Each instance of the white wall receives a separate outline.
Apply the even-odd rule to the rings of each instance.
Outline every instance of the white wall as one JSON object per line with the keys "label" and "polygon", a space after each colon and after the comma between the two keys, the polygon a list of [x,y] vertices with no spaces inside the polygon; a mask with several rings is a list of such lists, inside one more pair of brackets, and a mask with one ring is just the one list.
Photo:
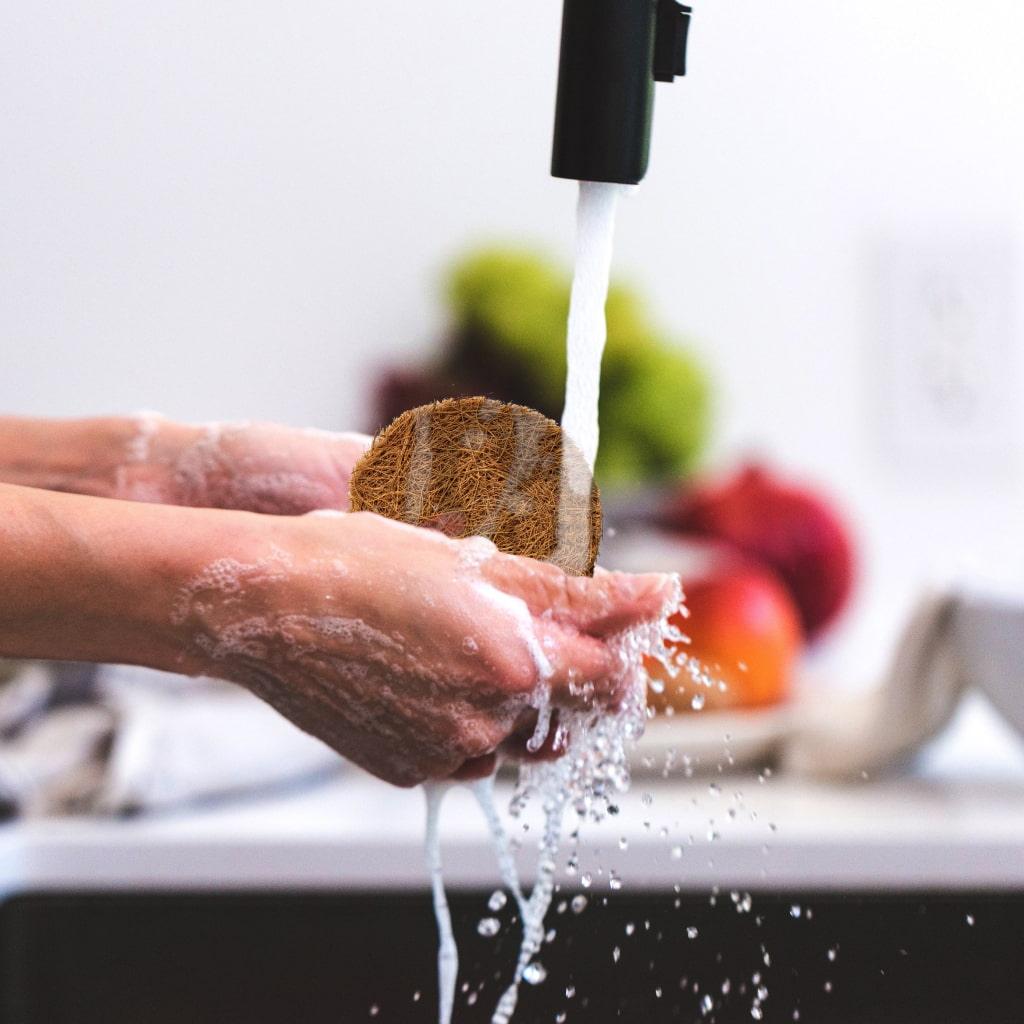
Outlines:
{"label": "white wall", "polygon": [[[43,0],[0,6],[0,409],[27,413],[70,414],[149,407],[187,418],[265,417],[335,428],[362,422],[368,365],[424,350],[442,326],[434,276],[449,256],[482,237],[531,237],[567,256],[572,241],[573,187],[546,177],[560,12],[557,0],[437,0],[427,3],[166,0],[159,2]],[[897,610],[922,579],[955,566],[1024,579],[1024,479],[1008,460],[982,474],[919,474],[894,463],[877,423],[877,333],[870,314],[870,257],[878,238],[1019,226],[1024,212],[1024,17],[1018,0],[867,0],[845,4],[812,0],[698,0],[690,79],[660,91],[651,177],[621,214],[618,266],[646,287],[666,324],[697,339],[718,371],[722,390],[720,447],[726,454],[753,447],[827,483],[850,504],[864,534],[869,566],[859,618],[845,639],[852,672],[873,670]]]}

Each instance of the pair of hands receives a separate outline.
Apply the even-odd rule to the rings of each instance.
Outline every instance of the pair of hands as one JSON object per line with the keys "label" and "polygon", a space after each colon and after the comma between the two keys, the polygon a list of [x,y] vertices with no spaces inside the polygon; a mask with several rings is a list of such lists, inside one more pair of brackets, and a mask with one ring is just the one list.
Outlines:
{"label": "pair of hands", "polygon": [[401,786],[453,776],[472,777],[492,771],[497,750],[522,749],[533,727],[538,687],[548,687],[555,707],[615,706],[635,673],[609,641],[626,628],[664,616],[676,592],[670,577],[599,573],[594,579],[572,578],[547,564],[500,554],[485,540],[458,541],[363,513],[344,513],[351,472],[369,439],[263,425],[188,427],[151,417],[77,424],[76,444],[94,452],[48,469],[44,479],[15,478],[14,483],[163,506],[157,515],[116,502],[102,502],[104,516],[124,519],[126,531],[147,537],[131,560],[152,563],[140,576],[151,592],[139,602],[142,624],[124,630],[143,641],[119,659],[242,683],[306,730],[379,777]]}

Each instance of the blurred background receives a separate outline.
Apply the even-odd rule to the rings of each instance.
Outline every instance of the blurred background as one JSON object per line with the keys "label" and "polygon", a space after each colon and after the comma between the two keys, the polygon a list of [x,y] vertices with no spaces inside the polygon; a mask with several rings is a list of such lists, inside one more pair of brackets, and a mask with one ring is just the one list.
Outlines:
{"label": "blurred background", "polygon": [[[382,375],[435,362],[459,315],[449,296],[452,266],[484,245],[525,249],[566,274],[572,251],[575,188],[547,176],[560,10],[551,0],[451,0],[427,5],[223,3],[55,2],[0,10],[0,408],[9,413],[72,415],[151,408],[184,419],[264,418],[335,429],[376,427]],[[637,295],[646,332],[692,356],[706,380],[707,426],[685,467],[724,470],[752,457],[826,493],[841,507],[860,551],[855,609],[829,639],[830,671],[858,684],[880,672],[907,605],[926,582],[967,573],[1022,583],[1021,365],[1015,311],[1024,269],[1012,257],[1022,210],[1024,76],[1018,63],[1023,14],[1013,0],[983,0],[966,13],[951,0],[830,5],[798,0],[771,5],[731,0],[698,5],[687,81],[659,91],[651,175],[620,211],[615,273]],[[695,410],[665,400],[654,414],[691,432]],[[621,426],[605,423],[609,449]],[[557,331],[536,340],[557,349]]]}
{"label": "blurred background", "polygon": [[[627,921],[665,913],[677,963],[708,954],[693,980],[723,971],[721,950],[748,943],[756,994],[772,936],[781,964],[768,1019],[795,1019],[813,960],[816,1000],[848,972],[814,1020],[1017,1020],[1011,951],[1019,948],[1024,751],[1006,719],[1024,730],[1024,436],[1020,234],[1024,218],[1024,10],[1017,0],[812,1],[696,0],[688,78],[658,92],[650,176],[620,206],[603,391],[600,479],[611,525],[605,559],[625,568],[682,570],[694,615],[684,626],[713,678],[678,685],[653,665],[653,702],[665,716],[635,766],[666,825],[656,842],[646,804],[626,805],[614,828],[629,836],[628,890],[589,939],[603,959]],[[439,0],[429,3],[51,0],[0,5],[0,413],[66,417],[151,409],[185,421],[263,419],[336,430],[374,430],[404,408],[445,395],[482,392],[559,414],[576,187],[548,176],[561,6],[556,0]],[[425,902],[392,904],[382,890],[423,888],[419,799],[339,770],[337,758],[237,691],[110,667],[1,667],[0,804],[31,817],[85,809],[108,821],[19,822],[0,829],[0,890],[26,897],[0,902],[1,1020],[135,1020],[229,1020],[204,993],[219,992],[229,1008],[248,993],[247,1020],[335,1020],[338,1005],[372,1008],[394,988],[393,1020],[431,1019],[432,925]],[[460,927],[472,940],[496,874],[483,832],[462,804],[451,861]],[[795,726],[771,714],[799,693],[818,697],[774,789],[753,774],[731,798],[688,779],[699,769],[763,768]],[[165,904],[111,892],[239,889],[335,892],[337,901]],[[922,775],[877,776],[940,732],[972,686],[1000,709],[975,701]],[[594,968],[592,982],[648,994],[623,1016],[655,1020],[645,953],[629,975]],[[737,938],[737,917],[766,888],[767,929]],[[680,930],[664,896],[681,882],[687,923],[699,921],[706,948]],[[750,993],[726,1013],[729,980],[714,976],[721,1021],[751,1019]],[[859,992],[903,998],[899,1014],[863,1013]],[[321,957],[315,980],[300,962],[309,950],[344,950],[352,971]],[[167,958],[204,973],[194,986],[168,985]],[[391,955],[410,963],[409,992],[379,971]],[[700,1009],[709,996],[671,971],[666,983]],[[815,926],[801,910],[808,892],[835,896]],[[403,916],[407,947],[395,954],[390,913]],[[718,845],[674,862],[696,834]],[[737,730],[737,707],[762,715],[746,735]],[[64,972],[53,985],[35,966],[59,958]],[[690,708],[719,709],[703,734]],[[493,946],[471,954],[490,979]],[[177,813],[108,820],[146,808]],[[258,795],[225,808],[210,797]],[[872,786],[821,785],[834,775]],[[330,777],[326,792],[295,784]],[[995,604],[945,596],[1000,595]],[[847,902],[852,889],[885,899]],[[54,1008],[71,991],[77,1010]]]}

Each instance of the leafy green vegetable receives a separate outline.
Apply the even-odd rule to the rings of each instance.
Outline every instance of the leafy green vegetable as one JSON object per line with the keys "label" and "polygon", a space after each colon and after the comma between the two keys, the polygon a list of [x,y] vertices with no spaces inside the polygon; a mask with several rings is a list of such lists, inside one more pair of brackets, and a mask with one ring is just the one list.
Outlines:
{"label": "leafy green vegetable", "polygon": [[[630,289],[614,283],[607,302],[608,340],[602,372],[601,416],[602,440],[597,470],[601,483],[614,485],[675,479],[692,471],[706,446],[710,423],[710,380],[694,354],[668,341],[651,325],[640,297]],[[455,320],[458,353],[447,371],[457,374],[468,347],[471,360],[492,375],[503,372],[528,393],[505,397],[549,412],[560,409],[566,377],[565,335],[571,283],[565,271],[531,250],[493,247],[473,254],[453,267],[447,290]],[[501,392],[503,381],[497,380],[494,386]]]}

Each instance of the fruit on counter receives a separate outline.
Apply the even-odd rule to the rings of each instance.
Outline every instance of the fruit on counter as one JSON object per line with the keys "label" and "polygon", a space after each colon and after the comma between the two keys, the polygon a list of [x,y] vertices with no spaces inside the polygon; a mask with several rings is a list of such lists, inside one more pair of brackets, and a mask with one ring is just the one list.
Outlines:
{"label": "fruit on counter", "polygon": [[833,506],[824,498],[805,487],[780,480],[765,468],[749,464],[724,482],[700,485],[677,492],[665,503],[658,518],[662,526],[681,533],[718,539],[773,569],[788,588],[796,602],[807,639],[814,639],[836,620],[850,599],[855,577],[855,554],[850,532]]}
{"label": "fruit on counter", "polygon": [[[501,247],[479,250],[456,263],[449,274],[447,295],[453,316],[452,330],[434,365],[422,372],[403,370],[388,376],[379,391],[377,428],[408,408],[442,398],[481,395],[530,407],[557,421],[561,415],[566,381],[566,330],[571,284],[568,272],[528,248]],[[602,486],[677,480],[691,472],[705,449],[711,425],[711,386],[705,369],[693,354],[665,337],[651,322],[644,303],[633,290],[613,282],[606,305],[608,336],[603,364],[599,415],[603,430],[596,474]]]}
{"label": "fruit on counter", "polygon": [[684,669],[673,679],[664,667],[650,660],[647,666],[651,684],[648,701],[658,711],[684,712],[693,709],[747,709],[782,703],[790,694],[794,670],[804,645],[798,611],[790,594],[773,573],[761,567],[728,557],[701,576],[683,579],[688,616],[681,612],[672,617],[672,624],[691,641],[672,643],[673,657],[678,660],[696,659],[713,681],[709,688],[694,682]]}

